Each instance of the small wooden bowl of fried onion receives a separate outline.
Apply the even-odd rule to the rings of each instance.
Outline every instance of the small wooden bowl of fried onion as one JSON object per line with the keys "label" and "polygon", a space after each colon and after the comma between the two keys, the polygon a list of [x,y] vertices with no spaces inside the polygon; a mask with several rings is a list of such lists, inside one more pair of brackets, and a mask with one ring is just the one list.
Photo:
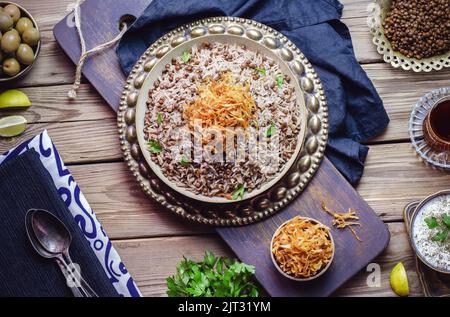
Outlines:
{"label": "small wooden bowl of fried onion", "polygon": [[292,280],[299,281],[309,281],[317,278],[325,273],[328,269],[333,261],[335,250],[334,241],[329,228],[315,219],[306,217],[296,216],[282,224],[275,232],[271,241],[271,257],[274,264],[278,271],[284,276]]}

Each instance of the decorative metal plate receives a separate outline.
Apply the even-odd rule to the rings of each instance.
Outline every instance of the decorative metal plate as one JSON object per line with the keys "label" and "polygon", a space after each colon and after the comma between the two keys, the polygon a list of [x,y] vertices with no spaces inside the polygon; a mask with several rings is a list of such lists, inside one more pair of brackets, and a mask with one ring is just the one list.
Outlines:
{"label": "decorative metal plate", "polygon": [[388,39],[386,37],[382,26],[382,22],[391,6],[392,0],[376,0],[368,6],[367,10],[369,14],[367,21],[373,36],[373,42],[377,47],[378,53],[382,55],[385,62],[390,64],[396,68],[401,68],[405,70],[412,70],[415,72],[429,72],[435,70],[439,70],[450,67],[450,51],[448,53],[419,60],[414,58],[409,58],[402,54],[393,50]]}
{"label": "decorative metal plate", "polygon": [[414,106],[410,116],[409,127],[409,132],[412,145],[420,158],[425,162],[433,166],[441,169],[450,170],[450,151],[440,151],[431,147],[424,139],[422,127],[424,119],[431,108],[439,99],[450,95],[450,87],[444,87],[432,91],[423,96]]}
{"label": "decorative metal plate", "polygon": [[[121,146],[124,153],[125,160],[144,191],[163,206],[186,219],[215,226],[232,226],[248,224],[268,217],[281,209],[294,199],[305,187],[317,170],[323,157],[328,137],[328,114],[325,94],[320,79],[310,63],[295,45],[283,35],[267,26],[252,20],[232,17],[212,17],[184,25],[168,33],[151,45],[134,66],[128,78],[122,95],[118,113],[118,125]],[[303,92],[308,113],[307,124],[307,135],[303,146],[295,162],[283,178],[267,191],[251,199],[225,204],[210,204],[200,202],[180,194],[171,189],[154,174],[144,159],[138,143],[135,122],[136,112],[135,108],[142,85],[158,60],[182,43],[193,38],[201,37],[208,41],[209,35],[229,34],[259,43],[277,54],[296,75]]]}

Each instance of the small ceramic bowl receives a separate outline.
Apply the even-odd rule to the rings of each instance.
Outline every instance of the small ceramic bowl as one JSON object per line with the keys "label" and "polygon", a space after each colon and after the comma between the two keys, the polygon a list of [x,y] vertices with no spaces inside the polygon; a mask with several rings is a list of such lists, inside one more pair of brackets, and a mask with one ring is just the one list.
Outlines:
{"label": "small ceramic bowl", "polygon": [[[5,82],[10,82],[20,78],[27,74],[30,70],[36,61],[37,58],[40,52],[40,50],[42,39],[41,39],[37,45],[37,46],[33,48],[35,54],[34,55],[34,59],[33,63],[21,69],[21,71],[17,74],[11,77],[0,75],[0,83]],[[21,13],[21,17],[27,17],[32,21],[34,26],[38,31],[40,34],[40,31],[38,25],[36,21],[33,17],[25,8],[18,4],[13,2],[7,1],[0,1],[0,6],[3,7],[9,4],[13,4],[15,5],[20,9]]]}
{"label": "small ceramic bowl", "polygon": [[411,216],[411,221],[409,233],[410,237],[411,245],[415,252],[418,258],[427,266],[433,270],[443,274],[450,275],[450,270],[442,269],[431,263],[427,259],[423,254],[419,247],[417,245],[416,239],[414,238],[415,232],[415,224],[419,217],[419,214],[423,208],[427,203],[440,196],[450,195],[450,189],[446,190],[443,190],[428,196],[421,201],[417,206],[413,212]]}
{"label": "small ceramic bowl", "polygon": [[[272,250],[274,238],[276,237],[280,229],[292,220],[294,219],[293,217],[279,226],[272,237],[270,245],[270,252],[272,261],[277,270],[285,277],[289,279],[294,281],[303,282],[310,281],[316,279],[324,274],[328,270],[332,263],[334,258],[335,252],[335,245],[334,240],[332,236],[331,231],[329,231],[329,237],[331,241],[332,247],[332,253],[331,258],[327,265],[319,271],[316,275],[306,278],[297,278],[290,275],[283,271],[276,260]],[[307,217],[300,216],[301,219],[308,220],[314,223],[323,225],[322,223],[315,219]]]}

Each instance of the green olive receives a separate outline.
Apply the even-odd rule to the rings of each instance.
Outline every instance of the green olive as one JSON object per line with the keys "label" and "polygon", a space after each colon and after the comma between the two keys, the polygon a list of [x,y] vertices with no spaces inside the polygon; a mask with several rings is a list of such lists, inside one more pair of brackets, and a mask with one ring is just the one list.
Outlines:
{"label": "green olive", "polygon": [[5,53],[12,53],[16,51],[19,47],[21,40],[20,42],[20,37],[17,32],[18,31],[7,31],[3,36],[1,42],[1,50]]}
{"label": "green olive", "polygon": [[12,58],[8,58],[10,59],[6,59],[3,63],[3,73],[8,76],[14,76],[19,73],[21,68],[19,63],[16,59]]}
{"label": "green olive", "polygon": [[0,30],[1,32],[5,32],[12,28],[13,24],[14,23],[12,18],[6,13],[4,12],[0,12]]}
{"label": "green olive", "polygon": [[10,16],[13,20],[14,23],[18,21],[20,19],[21,15],[20,9],[15,5],[13,4],[9,4],[4,7],[4,12],[5,12],[10,15]]}
{"label": "green olive", "polygon": [[7,32],[12,32],[19,36],[20,38],[20,35],[18,31],[14,28],[13,28]]}
{"label": "green olive", "polygon": [[32,28],[25,30],[22,35],[22,38],[23,42],[33,47],[34,46],[35,46],[39,43],[40,37],[39,31],[35,28]]}
{"label": "green olive", "polygon": [[33,50],[29,45],[25,44],[20,44],[18,49],[16,52],[16,56],[18,61],[23,64],[28,65],[32,64],[34,60],[34,54]]}
{"label": "green olive", "polygon": [[15,28],[18,32],[21,36],[25,30],[29,29],[34,27],[33,23],[30,19],[26,17],[21,17],[17,22],[15,26]]}

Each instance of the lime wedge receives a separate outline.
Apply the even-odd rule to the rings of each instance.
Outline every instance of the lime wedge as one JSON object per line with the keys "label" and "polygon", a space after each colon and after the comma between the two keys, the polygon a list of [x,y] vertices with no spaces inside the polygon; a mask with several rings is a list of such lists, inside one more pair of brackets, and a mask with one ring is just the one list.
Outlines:
{"label": "lime wedge", "polygon": [[4,108],[28,107],[32,105],[27,95],[21,91],[16,89],[12,89],[4,92],[0,94],[0,109]]}
{"label": "lime wedge", "polygon": [[404,267],[401,261],[395,265],[390,274],[390,282],[392,290],[398,295],[401,296],[408,296],[409,294],[409,290],[408,279],[405,268]]}
{"label": "lime wedge", "polygon": [[0,136],[5,137],[11,137],[16,136],[24,132],[26,128],[27,124],[27,119],[21,116],[9,116],[1,119],[0,120]]}

